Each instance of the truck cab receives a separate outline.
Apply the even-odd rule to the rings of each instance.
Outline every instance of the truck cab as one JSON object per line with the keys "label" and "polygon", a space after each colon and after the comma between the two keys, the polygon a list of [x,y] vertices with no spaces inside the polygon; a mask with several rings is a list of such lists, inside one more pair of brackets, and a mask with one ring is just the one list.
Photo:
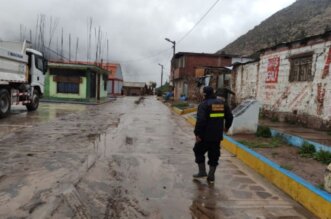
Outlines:
{"label": "truck cab", "polygon": [[32,49],[27,41],[19,43],[7,42],[0,42],[0,118],[7,116],[9,113],[12,105],[16,105],[21,104],[25,105],[28,111],[36,111],[39,105],[39,100],[42,96],[44,92],[44,84],[45,74],[47,70],[47,60],[44,58],[42,53],[36,50]]}
{"label": "truck cab", "polygon": [[38,91],[42,96],[44,92],[44,88],[45,74],[47,70],[47,60],[45,60],[41,52],[37,51],[33,49],[26,49],[26,53],[28,56],[29,61],[28,62],[28,67],[31,69],[29,70],[30,74],[29,77],[30,81],[29,81],[31,86],[38,90]]}

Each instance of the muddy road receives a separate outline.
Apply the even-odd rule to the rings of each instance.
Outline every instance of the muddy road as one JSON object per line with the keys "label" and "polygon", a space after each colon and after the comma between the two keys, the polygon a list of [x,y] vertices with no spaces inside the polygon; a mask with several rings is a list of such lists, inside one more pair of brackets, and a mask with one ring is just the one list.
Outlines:
{"label": "muddy road", "polygon": [[172,114],[168,108],[153,97],[148,97],[137,104],[137,97],[118,98],[115,102],[94,106],[87,106],[43,103],[39,111],[31,114],[18,109],[9,117],[0,121],[0,218],[177,218],[258,218],[275,218],[279,217],[290,218],[314,218],[308,212],[244,166],[237,160],[225,152],[222,156],[221,167],[216,171],[216,185],[209,185],[204,181],[192,181],[192,175],[196,170],[192,148],[194,143],[193,128],[179,116]]}

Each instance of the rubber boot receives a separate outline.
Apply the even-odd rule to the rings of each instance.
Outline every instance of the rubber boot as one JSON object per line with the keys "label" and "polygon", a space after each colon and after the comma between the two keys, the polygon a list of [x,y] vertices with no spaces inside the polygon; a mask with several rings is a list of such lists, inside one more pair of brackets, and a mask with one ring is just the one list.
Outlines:
{"label": "rubber boot", "polygon": [[206,170],[205,163],[199,163],[198,166],[199,167],[199,171],[198,173],[193,175],[193,178],[197,179],[201,178],[205,178],[207,175]]}
{"label": "rubber boot", "polygon": [[216,166],[210,166],[209,169],[208,178],[207,176],[207,181],[210,183],[214,183],[215,179],[215,174]]}

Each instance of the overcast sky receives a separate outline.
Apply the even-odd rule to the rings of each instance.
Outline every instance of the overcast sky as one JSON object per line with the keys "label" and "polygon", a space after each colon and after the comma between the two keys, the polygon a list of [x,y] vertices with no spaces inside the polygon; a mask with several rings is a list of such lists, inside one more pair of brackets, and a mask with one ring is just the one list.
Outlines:
{"label": "overcast sky", "polygon": [[[91,59],[95,61],[95,51],[96,45],[95,32],[100,26],[102,35],[102,59],[107,60],[107,38],[109,43],[108,59],[112,62],[121,63],[125,81],[155,81],[160,85],[160,78],[161,68],[158,64],[164,65],[164,81],[169,79],[170,67],[170,60],[172,56],[172,44],[166,41],[166,37],[177,42],[176,52],[195,52],[214,53],[259,24],[265,19],[279,10],[292,4],[295,0],[220,0],[210,12],[182,41],[179,42],[217,0],[92,0],[0,0],[1,4],[0,23],[0,40],[20,40],[22,33],[28,40],[30,36],[30,28],[34,38],[38,16],[46,15],[46,32],[49,32],[50,18],[57,23],[51,46],[54,51],[58,50],[61,39],[61,33],[62,27],[64,32],[64,50],[68,51],[68,37],[70,32],[72,40],[72,52],[75,51],[76,39],[79,38],[78,58],[86,62],[87,57],[88,32],[88,20],[92,18],[92,50]],[[76,55],[71,52],[71,58]],[[46,35],[46,41],[50,38]]]}

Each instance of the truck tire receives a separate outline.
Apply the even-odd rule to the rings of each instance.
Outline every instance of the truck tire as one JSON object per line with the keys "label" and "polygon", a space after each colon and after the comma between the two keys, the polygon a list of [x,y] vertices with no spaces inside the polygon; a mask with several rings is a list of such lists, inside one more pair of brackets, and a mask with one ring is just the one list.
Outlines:
{"label": "truck tire", "polygon": [[8,116],[8,115],[10,111],[11,105],[10,96],[9,92],[5,89],[1,89],[0,92],[0,118],[4,118],[4,117]]}
{"label": "truck tire", "polygon": [[34,111],[38,109],[39,103],[39,92],[36,90],[34,90],[31,100],[31,102],[30,103],[26,105],[27,110],[30,111]]}

